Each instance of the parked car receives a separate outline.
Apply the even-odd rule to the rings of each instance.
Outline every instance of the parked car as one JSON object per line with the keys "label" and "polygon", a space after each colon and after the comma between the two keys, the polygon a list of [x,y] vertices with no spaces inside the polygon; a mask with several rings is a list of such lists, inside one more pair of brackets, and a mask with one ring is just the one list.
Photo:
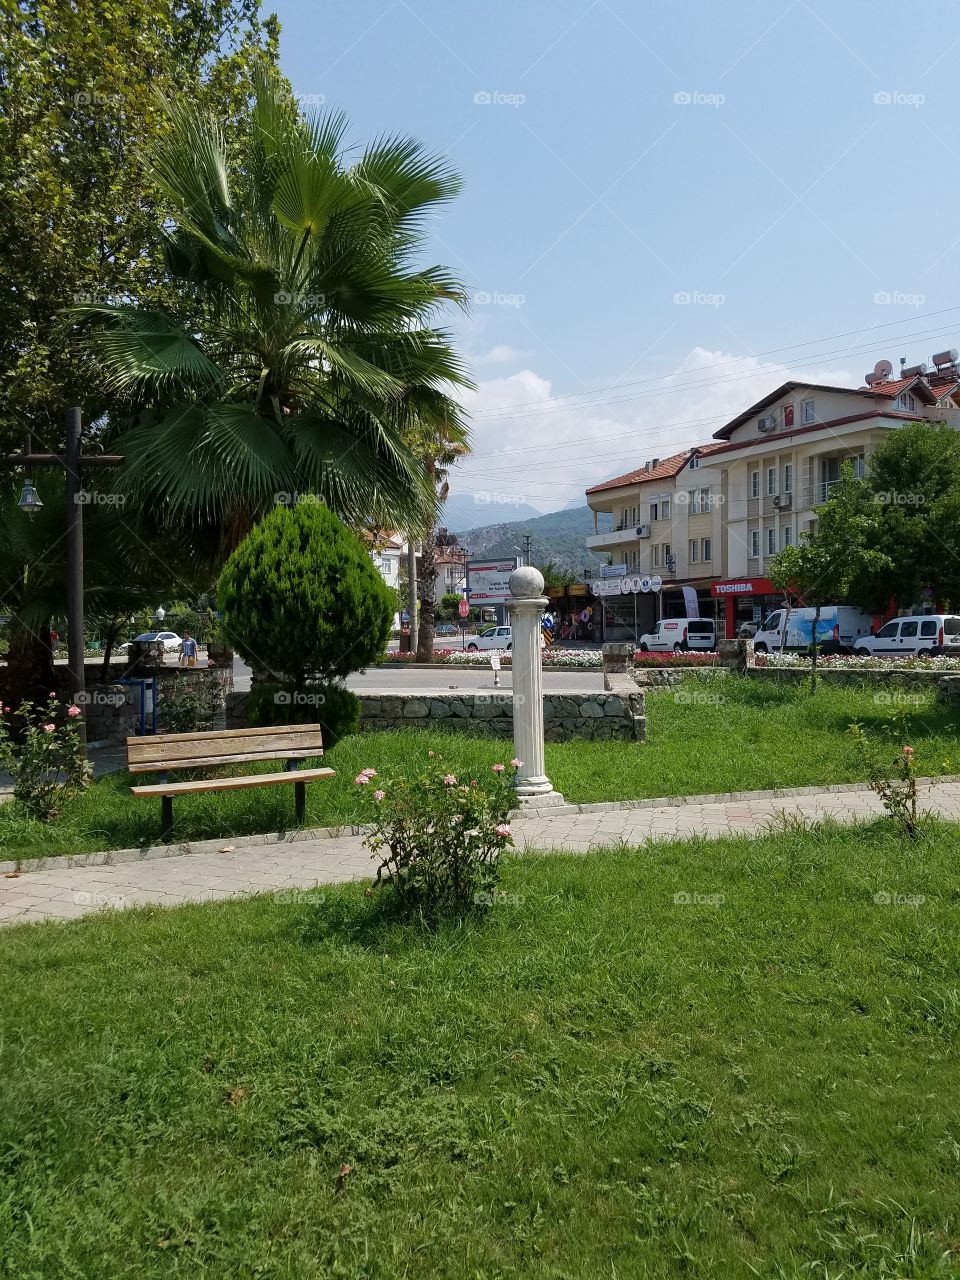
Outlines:
{"label": "parked car", "polygon": [[435,636],[440,637],[445,637],[458,636],[460,632],[458,627],[451,623],[440,623],[435,628]]}
{"label": "parked car", "polygon": [[873,635],[863,637],[856,642],[855,653],[861,656],[875,655],[893,657],[932,656],[937,653],[960,657],[960,615],[914,615],[893,619],[884,625]]}
{"label": "parked car", "polygon": [[[781,649],[807,651],[812,641],[815,609],[811,607],[788,610],[782,606],[766,618],[754,637],[754,648],[757,653],[777,652]],[[820,651],[824,653],[853,653],[860,638],[870,636],[872,620],[869,615],[852,606],[826,605],[821,608],[817,624],[817,640]],[[786,625],[786,639],[784,644],[784,625]]]}
{"label": "parked car", "polygon": [[183,639],[173,631],[156,631],[142,633],[134,638],[131,643],[150,643],[154,644],[161,643],[165,652],[178,651]]}
{"label": "parked car", "polygon": [[706,651],[716,649],[716,626],[713,620],[705,619],[672,618],[659,621],[653,632],[647,633],[640,637],[639,647],[641,652],[667,652]]}
{"label": "parked car", "polygon": [[761,624],[756,622],[744,622],[740,624],[736,635],[740,639],[752,639],[756,636]]}
{"label": "parked car", "polygon": [[494,650],[510,650],[512,645],[512,627],[508,625],[488,628],[472,638],[467,645],[467,651]]}

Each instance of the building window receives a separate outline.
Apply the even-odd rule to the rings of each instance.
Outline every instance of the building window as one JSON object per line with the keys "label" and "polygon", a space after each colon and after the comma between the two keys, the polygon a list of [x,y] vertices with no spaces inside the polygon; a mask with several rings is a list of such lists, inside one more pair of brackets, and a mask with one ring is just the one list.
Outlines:
{"label": "building window", "polygon": [[701,560],[705,562],[712,561],[712,540],[709,538],[704,538],[701,542]]}
{"label": "building window", "polygon": [[784,465],[783,472],[783,493],[788,494],[792,493],[793,483],[793,464],[788,463]]}
{"label": "building window", "polygon": [[898,396],[896,404],[898,409],[911,412],[915,411],[916,407],[916,402],[915,398],[911,393],[903,392]]}
{"label": "building window", "polygon": [[659,506],[657,501],[651,501],[649,507],[649,516],[650,522],[655,522],[659,517]]}
{"label": "building window", "polygon": [[667,543],[662,545],[663,557],[663,566],[669,569],[671,567],[670,563],[672,556],[671,544]]}
{"label": "building window", "polygon": [[760,470],[754,470],[751,474],[751,498],[759,498],[760,494]]}
{"label": "building window", "polygon": [[710,511],[712,507],[711,498],[711,492],[709,488],[701,488],[699,492],[700,498],[700,510],[705,513]]}
{"label": "building window", "polygon": [[669,496],[662,496],[660,500],[660,518],[667,521],[670,517],[671,511],[671,500]]}
{"label": "building window", "polygon": [[788,524],[783,526],[782,531],[782,544],[784,548],[788,547],[792,545],[792,526]]}
{"label": "building window", "polygon": [[776,551],[776,531],[772,526],[767,528],[766,533],[766,545],[767,555],[774,555]]}
{"label": "building window", "polygon": [[751,540],[751,557],[758,558],[760,554],[760,535],[759,530],[751,530],[750,536]]}
{"label": "building window", "polygon": [[700,509],[699,504],[699,490],[694,489],[688,492],[688,508],[690,514],[698,514]]}
{"label": "building window", "polygon": [[659,568],[659,547],[657,544],[653,544],[651,548],[651,568]]}
{"label": "building window", "polygon": [[628,524],[629,509],[626,507],[624,507],[622,513],[622,519],[620,527],[621,529],[625,529]]}
{"label": "building window", "polygon": [[783,427],[788,428],[794,426],[794,408],[793,404],[784,405],[782,410],[783,416]]}
{"label": "building window", "polygon": [[776,494],[777,490],[777,471],[776,467],[768,467],[767,472],[766,491],[768,496],[772,496]]}
{"label": "building window", "polygon": [[694,455],[690,460],[689,465],[690,469],[697,469],[700,465],[700,460],[698,456]]}
{"label": "building window", "polygon": [[854,477],[859,479],[864,477],[865,473],[865,456],[861,454],[853,457],[853,471]]}
{"label": "building window", "polygon": [[689,551],[688,556],[690,564],[695,564],[698,559],[698,544],[696,539],[691,539],[689,543]]}
{"label": "building window", "polygon": [[815,399],[808,399],[801,402],[801,417],[802,423],[806,425],[816,422]]}

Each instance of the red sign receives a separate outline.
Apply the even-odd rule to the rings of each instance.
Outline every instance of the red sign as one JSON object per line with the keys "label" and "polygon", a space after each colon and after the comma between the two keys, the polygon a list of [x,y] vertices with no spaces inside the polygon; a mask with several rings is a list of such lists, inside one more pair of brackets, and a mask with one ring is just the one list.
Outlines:
{"label": "red sign", "polygon": [[465,619],[465,618],[469,617],[470,609],[468,601],[463,599],[459,602],[458,611],[460,617]]}
{"label": "red sign", "polygon": [[772,583],[767,579],[749,579],[745,578],[726,582],[712,583],[711,588],[711,594],[713,598],[728,596],[742,596],[775,594],[775,590]]}

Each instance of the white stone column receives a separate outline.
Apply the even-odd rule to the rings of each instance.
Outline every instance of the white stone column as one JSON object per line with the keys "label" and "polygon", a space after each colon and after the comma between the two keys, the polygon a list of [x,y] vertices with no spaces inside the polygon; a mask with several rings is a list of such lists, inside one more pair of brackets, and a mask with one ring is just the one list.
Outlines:
{"label": "white stone column", "polygon": [[512,573],[509,584],[512,598],[507,605],[512,631],[511,668],[512,672],[514,741],[516,756],[523,762],[516,776],[518,802],[523,807],[544,807],[564,803],[562,795],[555,791],[545,771],[542,667],[541,643],[542,618],[549,601],[543,594],[545,580],[534,566],[523,566]]}

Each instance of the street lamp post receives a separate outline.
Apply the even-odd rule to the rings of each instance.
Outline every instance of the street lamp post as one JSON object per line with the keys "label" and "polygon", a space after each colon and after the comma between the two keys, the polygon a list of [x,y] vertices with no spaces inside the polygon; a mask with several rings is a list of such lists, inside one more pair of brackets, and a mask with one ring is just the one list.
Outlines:
{"label": "street lamp post", "polygon": [[[6,455],[7,463],[23,467],[26,473],[18,507],[29,515],[35,514],[42,506],[32,479],[33,467],[52,466],[63,468],[66,474],[67,522],[67,586],[68,666],[71,682],[71,695],[74,702],[84,702],[85,686],[83,581],[83,509],[82,470],[84,466],[107,467],[121,466],[124,460],[122,455],[97,454],[84,457],[81,450],[82,418],[80,407],[71,407],[66,412],[66,448],[64,454],[33,453],[31,437],[28,433],[25,453]],[[77,720],[82,745],[86,745],[85,723],[82,717]]]}

